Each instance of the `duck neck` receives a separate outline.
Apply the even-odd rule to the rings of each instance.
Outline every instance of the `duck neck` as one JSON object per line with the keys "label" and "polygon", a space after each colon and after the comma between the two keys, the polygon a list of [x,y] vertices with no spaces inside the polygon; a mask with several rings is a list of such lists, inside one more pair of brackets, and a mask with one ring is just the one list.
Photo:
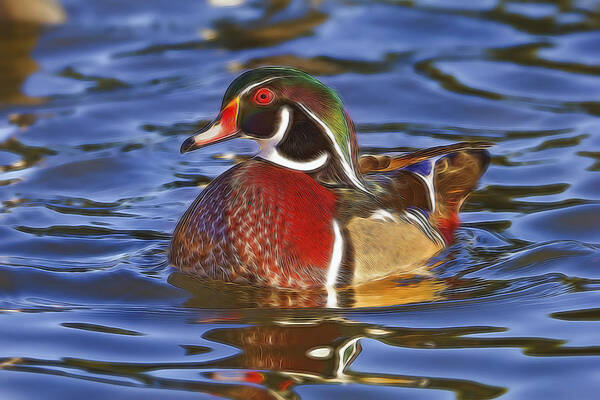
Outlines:
{"label": "duck neck", "polygon": [[363,183],[358,180],[356,171],[340,162],[335,151],[333,151],[331,141],[302,109],[295,105],[290,106],[286,105],[281,108],[279,115],[279,121],[274,135],[266,139],[257,140],[261,149],[257,156],[272,163],[294,170],[305,172],[321,183],[338,186],[356,186]]}

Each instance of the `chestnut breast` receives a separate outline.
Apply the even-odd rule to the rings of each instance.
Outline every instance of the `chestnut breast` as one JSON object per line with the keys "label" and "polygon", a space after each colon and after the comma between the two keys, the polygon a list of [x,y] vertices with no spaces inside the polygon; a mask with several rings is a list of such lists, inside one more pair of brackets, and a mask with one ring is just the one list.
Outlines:
{"label": "chestnut breast", "polygon": [[336,196],[305,173],[288,169],[260,160],[253,159],[236,166],[214,180],[189,208],[175,230],[170,251],[170,262],[183,271],[200,276],[229,281],[256,283],[268,286],[293,287],[324,286],[333,248],[334,236],[332,224],[336,206]]}

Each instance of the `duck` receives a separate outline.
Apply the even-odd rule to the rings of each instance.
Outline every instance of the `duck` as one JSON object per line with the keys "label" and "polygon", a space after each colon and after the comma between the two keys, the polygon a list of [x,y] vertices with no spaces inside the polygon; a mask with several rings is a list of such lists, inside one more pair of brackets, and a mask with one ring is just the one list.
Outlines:
{"label": "duck", "polygon": [[432,258],[454,242],[456,231],[460,224],[459,211],[466,198],[476,187],[490,160],[487,142],[463,142],[405,153],[360,155],[355,127],[339,95],[316,78],[298,69],[270,66],[246,71],[236,78],[225,91],[220,111],[216,119],[184,141],[180,149],[181,154],[235,138],[254,139],[259,149],[255,156],[234,166],[216,178],[199,194],[176,225],[169,248],[169,263],[187,276],[277,289],[328,290],[358,286],[392,276],[422,270]]}

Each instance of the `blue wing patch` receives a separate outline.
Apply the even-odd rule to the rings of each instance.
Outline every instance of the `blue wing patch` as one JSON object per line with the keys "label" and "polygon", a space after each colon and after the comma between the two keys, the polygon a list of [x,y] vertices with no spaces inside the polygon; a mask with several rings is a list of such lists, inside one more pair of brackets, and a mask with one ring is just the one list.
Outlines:
{"label": "blue wing patch", "polygon": [[405,169],[419,175],[426,176],[430,175],[433,165],[433,164],[432,160],[424,160],[422,161],[405,167]]}
{"label": "blue wing patch", "polygon": [[428,192],[428,196],[431,208],[430,212],[434,212],[436,208],[436,200],[434,184],[434,167],[437,161],[442,158],[447,156],[445,155],[440,156],[425,160],[408,166],[403,169],[409,171],[422,180],[424,183]]}

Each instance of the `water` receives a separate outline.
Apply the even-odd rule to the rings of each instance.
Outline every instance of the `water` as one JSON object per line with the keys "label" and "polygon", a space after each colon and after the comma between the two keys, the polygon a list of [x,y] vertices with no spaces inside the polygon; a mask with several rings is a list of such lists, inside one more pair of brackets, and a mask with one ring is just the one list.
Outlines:
{"label": "water", "polygon": [[[303,3],[296,1],[245,2],[226,8],[199,1],[157,0],[140,2],[63,0],[68,21],[52,27],[6,24],[1,25],[0,148],[0,397],[4,399],[122,398],[345,399],[589,399],[597,397],[600,383],[600,7],[596,1],[339,1]],[[358,126],[362,152],[402,151],[466,140],[493,141],[493,163],[465,208],[458,242],[438,257],[433,277],[405,277],[341,294],[344,309],[324,310],[318,293],[290,294],[196,281],[174,272],[165,261],[170,232],[192,199],[212,179],[256,151],[255,144],[238,139],[183,156],[177,150],[188,133],[216,115],[224,89],[242,68],[266,64],[292,64],[315,74],[339,91]]]}

